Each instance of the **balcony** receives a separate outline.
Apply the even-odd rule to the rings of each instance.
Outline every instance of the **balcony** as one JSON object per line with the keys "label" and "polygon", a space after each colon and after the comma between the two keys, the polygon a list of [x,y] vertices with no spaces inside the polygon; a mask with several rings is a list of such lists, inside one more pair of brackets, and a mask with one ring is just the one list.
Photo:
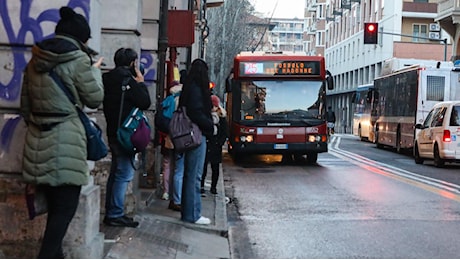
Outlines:
{"label": "balcony", "polygon": [[453,38],[456,30],[456,24],[460,24],[460,0],[442,0],[438,2],[437,15],[435,21],[439,22],[442,28],[448,32]]}

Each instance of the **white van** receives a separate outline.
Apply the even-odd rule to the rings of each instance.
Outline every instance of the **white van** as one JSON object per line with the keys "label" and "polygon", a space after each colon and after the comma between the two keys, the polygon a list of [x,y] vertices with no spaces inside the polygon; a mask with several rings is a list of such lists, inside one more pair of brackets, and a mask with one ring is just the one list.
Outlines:
{"label": "white van", "polygon": [[430,111],[423,123],[415,125],[416,131],[416,135],[414,149],[413,148],[415,163],[422,164],[425,159],[433,159],[435,167],[443,167],[445,162],[460,162],[460,100],[458,101],[447,101],[436,104]]}

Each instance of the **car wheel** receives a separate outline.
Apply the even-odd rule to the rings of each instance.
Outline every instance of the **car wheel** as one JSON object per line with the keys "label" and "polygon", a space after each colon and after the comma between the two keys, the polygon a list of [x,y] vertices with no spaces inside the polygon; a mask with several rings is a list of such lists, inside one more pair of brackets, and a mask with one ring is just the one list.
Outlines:
{"label": "car wheel", "polygon": [[435,144],[433,153],[434,155],[434,165],[439,168],[443,167],[445,162],[444,161],[444,160],[440,158],[438,144]]}
{"label": "car wheel", "polygon": [[318,154],[319,153],[311,153],[307,154],[307,163],[310,164],[315,164],[317,162]]}
{"label": "car wheel", "polygon": [[297,163],[301,163],[305,162],[305,158],[304,158],[303,154],[294,154],[294,161]]}
{"label": "car wheel", "polygon": [[380,149],[384,147],[382,143],[381,145],[379,142],[379,135],[378,130],[375,134],[375,141],[377,148],[381,148]]}
{"label": "car wheel", "polygon": [[419,150],[417,144],[417,142],[414,146],[414,159],[416,164],[423,164],[424,160],[424,159],[420,157]]}
{"label": "car wheel", "polygon": [[396,143],[396,152],[398,153],[402,153],[401,142],[401,134],[399,129],[397,130]]}
{"label": "car wheel", "polygon": [[358,130],[358,135],[361,141],[364,141],[364,138],[362,136],[362,132],[361,125],[359,125]]}

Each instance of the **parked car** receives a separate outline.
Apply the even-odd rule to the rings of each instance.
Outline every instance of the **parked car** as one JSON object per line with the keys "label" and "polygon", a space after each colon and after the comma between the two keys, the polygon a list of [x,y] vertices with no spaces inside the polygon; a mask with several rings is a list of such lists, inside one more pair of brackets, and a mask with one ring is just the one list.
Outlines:
{"label": "parked car", "polygon": [[458,101],[447,101],[436,104],[428,114],[423,124],[414,125],[416,129],[420,129],[416,135],[414,149],[413,148],[415,163],[422,164],[425,159],[433,159],[435,167],[443,167],[446,162],[460,162],[460,100]]}

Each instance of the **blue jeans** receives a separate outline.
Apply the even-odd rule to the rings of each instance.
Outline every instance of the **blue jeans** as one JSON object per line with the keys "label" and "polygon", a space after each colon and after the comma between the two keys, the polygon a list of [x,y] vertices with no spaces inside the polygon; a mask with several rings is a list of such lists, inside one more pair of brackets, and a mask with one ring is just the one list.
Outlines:
{"label": "blue jeans", "polygon": [[109,218],[116,218],[124,216],[124,208],[126,191],[129,183],[134,177],[134,169],[133,165],[134,159],[134,155],[126,154],[118,144],[110,144],[110,148],[112,153],[112,159],[110,173],[107,183],[105,206],[105,216]]}
{"label": "blue jeans", "polygon": [[202,135],[202,141],[200,146],[190,151],[185,152],[184,157],[185,155],[184,173],[182,193],[181,204],[181,220],[193,223],[197,221],[201,216],[201,195],[200,191],[201,185],[201,180],[205,158],[206,152],[206,137]]}
{"label": "blue jeans", "polygon": [[175,162],[175,168],[173,178],[172,189],[173,193],[172,200],[174,204],[179,205],[181,204],[181,198],[183,182],[184,172],[184,158],[185,158],[183,153],[182,153],[174,155],[176,159]]}

